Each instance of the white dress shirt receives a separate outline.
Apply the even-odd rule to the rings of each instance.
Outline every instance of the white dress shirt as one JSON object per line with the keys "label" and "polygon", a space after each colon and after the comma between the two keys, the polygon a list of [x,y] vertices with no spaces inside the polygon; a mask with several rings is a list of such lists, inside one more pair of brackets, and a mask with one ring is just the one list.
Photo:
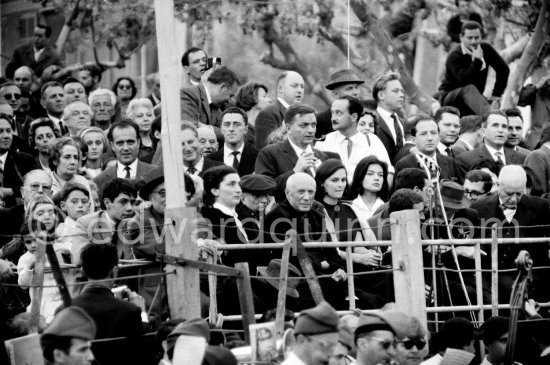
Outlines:
{"label": "white dress shirt", "polygon": [[421,365],[439,365],[441,362],[443,358],[440,354],[437,354],[422,362]]}
{"label": "white dress shirt", "polygon": [[227,166],[233,166],[234,159],[235,157],[233,154],[234,151],[238,151],[239,153],[237,156],[238,161],[240,162],[242,158],[242,155],[244,147],[244,143],[242,143],[240,147],[236,150],[233,150],[226,145],[224,144],[223,150],[224,162]]}
{"label": "white dress shirt", "polygon": [[[117,162],[117,177],[120,178],[126,178],[126,167],[127,165],[122,164],[119,162]],[[131,163],[131,164],[127,166],[130,167],[130,178],[132,179],[136,179],[137,173],[138,158],[135,161]]]}
{"label": "white dress shirt", "polygon": [[287,107],[291,106],[283,99],[279,97],[277,99],[285,109],[285,110],[289,108]]}
{"label": "white dress shirt", "polygon": [[0,167],[3,171],[5,168],[6,161],[7,159],[8,151],[7,151],[1,155],[0,156]]}
{"label": "white dress shirt", "polygon": [[[378,106],[376,110],[388,127],[391,133],[393,139],[396,141],[396,131],[394,125],[394,120],[391,116],[395,114],[380,107],[379,108]],[[398,123],[401,130],[401,133],[404,139],[404,134],[403,128],[400,123]],[[398,117],[397,114],[396,117]]]}
{"label": "white dress shirt", "polygon": [[[205,84],[203,84],[206,94],[207,100],[209,104],[212,104],[212,100],[211,96],[209,92],[208,86]],[[199,83],[195,84],[198,85],[198,84]]]}
{"label": "white dress shirt", "polygon": [[186,172],[191,175],[198,176],[199,174],[202,170],[204,162],[204,157],[201,157],[199,161],[196,165],[192,166],[196,169],[195,173],[191,174],[187,171],[191,167],[187,167],[184,163],[184,172]]}
{"label": "white dress shirt", "polygon": [[503,146],[500,150],[497,150],[486,144],[485,145],[486,147],[495,162],[498,160],[497,155],[496,157],[496,152],[500,152],[500,157],[503,162],[504,165],[506,165],[506,160]]}
{"label": "white dress shirt", "polygon": [[337,130],[326,135],[325,140],[317,143],[314,147],[320,150],[338,153],[347,171],[348,181],[351,183],[356,166],[365,157],[372,155],[376,156],[379,160],[388,164],[388,173],[394,173],[394,168],[391,163],[390,159],[385,147],[379,137],[370,133],[368,138],[362,133],[357,133],[350,137],[352,144],[351,156],[348,156],[348,142],[345,136]]}
{"label": "white dress shirt", "polygon": [[[298,146],[291,141],[290,138],[288,140],[290,144],[294,150],[299,159],[301,155],[307,151]],[[317,158],[316,160],[314,169],[316,170],[321,164],[321,163],[320,159]]]}
{"label": "white dress shirt", "polygon": [[290,352],[288,355],[288,358],[280,365],[306,365],[303,361],[296,356],[294,352]]}
{"label": "white dress shirt", "polygon": [[437,146],[437,149],[442,155],[449,156],[446,150],[448,148],[450,148],[450,146],[447,146],[441,142],[439,142]]}

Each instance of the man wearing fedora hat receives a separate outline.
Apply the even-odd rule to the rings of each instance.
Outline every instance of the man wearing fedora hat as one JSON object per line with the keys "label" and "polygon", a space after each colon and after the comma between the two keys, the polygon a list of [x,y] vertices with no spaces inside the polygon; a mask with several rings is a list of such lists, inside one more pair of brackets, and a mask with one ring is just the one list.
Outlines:
{"label": "man wearing fedora hat", "polygon": [[339,335],[338,325],[339,323],[339,317],[335,309],[326,302],[323,301],[313,308],[302,311],[298,317],[295,324],[294,334],[296,341],[292,351],[282,365],[319,365],[328,364],[334,346],[338,343]]}
{"label": "man wearing fedora hat", "polygon": [[[335,98],[339,98],[345,95],[351,96],[355,98],[359,98],[361,93],[359,85],[364,84],[364,80],[360,79],[354,71],[350,69],[344,69],[336,72],[331,75],[329,81],[324,87],[332,92]],[[334,131],[332,123],[332,116],[331,107],[317,114],[317,128],[315,136],[317,138],[321,138]],[[357,117],[360,118],[361,114]]]}
{"label": "man wearing fedora hat", "polygon": [[[253,293],[255,308],[257,313],[263,313],[278,306],[278,300],[279,280],[281,268],[281,259],[272,259],[267,266],[258,266],[256,269],[262,280],[256,280],[252,282]],[[301,273],[293,264],[289,263],[288,267],[288,271],[286,307],[288,310],[296,312],[305,307],[300,305],[299,294],[297,288],[298,284],[304,280],[299,279]]]}

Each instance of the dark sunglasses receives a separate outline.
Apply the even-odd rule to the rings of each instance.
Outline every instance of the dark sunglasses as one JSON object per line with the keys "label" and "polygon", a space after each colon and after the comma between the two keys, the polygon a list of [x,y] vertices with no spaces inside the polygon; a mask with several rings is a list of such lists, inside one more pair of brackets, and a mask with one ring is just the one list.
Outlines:
{"label": "dark sunglasses", "polygon": [[12,97],[14,100],[18,100],[21,99],[21,94],[18,94],[14,93],[12,94],[5,94],[4,97],[6,100],[12,100]]}
{"label": "dark sunglasses", "polygon": [[407,340],[405,341],[400,341],[400,343],[402,343],[407,350],[409,350],[413,348],[415,345],[418,350],[422,350],[426,345],[426,341],[422,340]]}
{"label": "dark sunglasses", "polygon": [[131,89],[131,85],[123,85],[119,84],[118,87],[120,89]]}

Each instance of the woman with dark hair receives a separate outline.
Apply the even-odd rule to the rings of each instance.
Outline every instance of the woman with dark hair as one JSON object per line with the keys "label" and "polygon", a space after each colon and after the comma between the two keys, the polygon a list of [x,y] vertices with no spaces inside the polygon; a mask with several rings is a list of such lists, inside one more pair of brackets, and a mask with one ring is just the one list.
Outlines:
{"label": "woman with dark hair", "polygon": [[[88,191],[90,196],[92,195],[90,185],[87,179],[81,175],[78,174],[82,159],[81,144],[77,142],[70,137],[61,137],[56,139],[50,150],[49,165],[51,170],[50,175],[52,179],[52,195],[58,194],[69,181],[83,185]],[[94,208],[93,203],[92,202],[91,212]]]}
{"label": "woman with dark hair", "polygon": [[126,115],[126,110],[130,101],[136,96],[137,92],[137,88],[134,81],[130,77],[124,76],[118,78],[113,85],[112,90],[115,94],[117,98],[116,109],[117,110],[116,114],[117,118],[113,120],[118,120]]}
{"label": "woman with dark hair", "polygon": [[377,121],[375,112],[367,108],[365,108],[359,120],[358,121],[357,130],[362,133],[369,137],[369,134],[373,135],[376,134],[377,126]]}
{"label": "woman with dark hair", "polygon": [[48,160],[49,160],[49,151],[51,146],[58,136],[53,122],[48,118],[40,118],[31,122],[28,137],[29,146],[37,153],[36,159],[43,170],[50,171]]}
{"label": "woman with dark hair", "polygon": [[[325,221],[332,240],[341,242],[352,241],[376,241],[376,237],[368,227],[366,220],[359,217],[360,213],[351,203],[341,200],[347,185],[347,175],[345,167],[341,161],[336,159],[330,159],[323,162],[316,171],[316,192],[315,199],[324,205]],[[371,271],[378,268],[382,259],[382,254],[376,249],[361,247],[354,247],[351,257],[354,265],[354,272]],[[372,307],[380,307],[383,303],[382,299],[368,292],[367,299]],[[372,279],[358,276],[355,280],[357,288],[367,290],[368,282]],[[337,249],[340,255],[345,261],[346,257],[344,249]]]}
{"label": "woman with dark hair", "polygon": [[248,131],[245,137],[246,142],[254,145],[255,135],[255,121],[259,113],[268,106],[272,104],[272,100],[268,97],[268,89],[266,85],[252,81],[250,81],[238,89],[235,96],[236,106],[242,109],[247,113],[248,119]]}
{"label": "woman with dark hair", "polygon": [[366,220],[371,217],[376,210],[386,202],[389,190],[387,181],[388,171],[387,164],[381,161],[376,156],[368,156],[361,160],[358,164],[355,170],[350,191],[350,197],[354,199],[352,204],[359,213],[359,218]]}

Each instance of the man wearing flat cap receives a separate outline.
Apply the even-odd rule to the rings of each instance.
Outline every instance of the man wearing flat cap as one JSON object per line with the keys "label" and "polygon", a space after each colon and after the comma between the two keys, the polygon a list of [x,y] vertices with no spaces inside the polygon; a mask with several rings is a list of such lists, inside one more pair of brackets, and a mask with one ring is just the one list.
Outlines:
{"label": "man wearing flat cap", "polygon": [[320,365],[327,364],[332,354],[333,347],[338,343],[339,337],[338,325],[339,323],[339,317],[335,309],[326,302],[322,302],[315,307],[302,311],[296,320],[294,334],[296,343],[292,351],[282,365]]}
{"label": "man wearing flat cap", "polygon": [[96,326],[92,318],[82,309],[78,307],[72,306],[64,309],[57,314],[51,323],[41,336],[40,342],[45,360],[54,365],[83,365],[92,364],[94,356],[91,350],[91,341],[95,339],[96,333]]}
{"label": "man wearing flat cap", "polygon": [[[355,98],[360,98],[360,90],[359,85],[363,84],[364,80],[360,79],[354,71],[350,69],[345,69],[336,72],[331,75],[329,80],[325,87],[326,89],[331,90],[335,98],[339,98],[345,95],[349,95]],[[320,138],[334,131],[331,118],[332,116],[330,107],[317,115],[317,128],[315,136],[316,138]]]}
{"label": "man wearing flat cap", "polygon": [[274,200],[272,195],[276,188],[276,183],[274,179],[266,175],[254,174],[246,175],[241,178],[242,200],[237,206],[236,210],[239,219],[242,223],[250,243],[263,242],[263,238],[260,234],[261,230],[261,223],[268,211],[274,204]]}
{"label": "man wearing flat cap", "polygon": [[395,357],[396,335],[396,331],[385,318],[380,315],[381,311],[376,314],[370,314],[362,315],[360,319],[354,335],[357,352],[357,365],[390,365]]}

